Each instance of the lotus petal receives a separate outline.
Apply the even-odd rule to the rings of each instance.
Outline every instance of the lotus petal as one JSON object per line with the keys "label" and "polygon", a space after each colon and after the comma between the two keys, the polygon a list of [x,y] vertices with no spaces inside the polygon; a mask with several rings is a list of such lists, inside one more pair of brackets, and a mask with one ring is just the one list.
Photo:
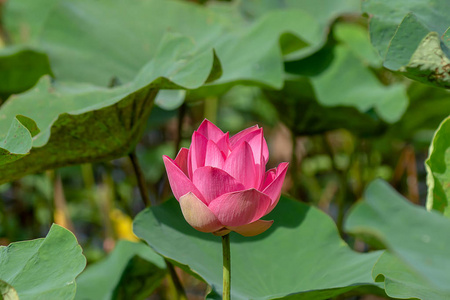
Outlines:
{"label": "lotus petal", "polygon": [[225,227],[240,234],[247,237],[258,235],[266,231],[266,230],[270,228],[274,221],[272,220],[270,221],[260,220],[255,221],[255,222],[248,224],[236,227]]}
{"label": "lotus petal", "polygon": [[267,195],[271,198],[271,204],[266,212],[266,214],[273,210],[273,209],[276,205],[281,195],[281,190],[284,180],[288,167],[289,163],[280,163],[277,169],[276,173],[277,173],[275,178],[262,192]]}
{"label": "lotus petal", "polygon": [[197,197],[203,201],[205,201],[204,197],[191,181],[181,169],[175,162],[175,161],[168,157],[164,155],[163,159],[166,169],[170,185],[173,193],[176,199],[179,200],[181,196],[185,195],[189,192],[193,192]]}
{"label": "lotus petal", "polygon": [[254,222],[264,216],[267,209],[271,203],[271,198],[255,189],[243,190],[245,191],[234,192],[222,195],[211,202],[208,207],[217,217],[222,224],[227,227],[230,226],[240,226]]}
{"label": "lotus petal", "polygon": [[192,178],[194,171],[198,168],[204,166],[206,154],[206,150],[208,141],[203,135],[197,132],[193,132],[192,141],[189,149],[188,158],[188,168],[189,178]]}
{"label": "lotus petal", "polygon": [[231,230],[226,228],[226,227],[223,228],[217,231],[213,232],[213,235],[219,236],[223,236],[231,232]]}
{"label": "lotus petal", "polygon": [[259,183],[259,178],[256,177],[257,173],[254,162],[252,150],[250,146],[246,141],[232,151],[225,161],[223,168],[226,172],[235,178],[244,185],[246,189],[253,188],[257,188]]}
{"label": "lotus petal", "polygon": [[197,130],[197,132],[201,134],[209,140],[211,140],[217,143],[217,141],[221,139],[224,134],[218,127],[208,120],[206,118],[201,124]]}
{"label": "lotus petal", "polygon": [[226,157],[228,156],[230,152],[229,139],[229,133],[227,132],[215,143],[225,156]]}
{"label": "lotus petal", "polygon": [[226,157],[219,148],[212,140],[208,140],[206,150],[206,155],[204,165],[206,166],[210,166],[220,168],[223,166]]}
{"label": "lotus petal", "polygon": [[242,131],[231,138],[230,139],[230,146],[231,150],[239,146],[244,141],[248,142],[252,148],[254,153],[255,163],[259,163],[262,155],[263,159],[263,163],[264,167],[268,160],[269,154],[267,143],[264,137],[263,130],[262,128],[258,128],[256,124],[256,126],[250,127],[251,130],[246,131],[246,130]]}
{"label": "lotus petal", "polygon": [[196,229],[202,232],[213,232],[217,231],[224,226],[219,222],[217,218],[201,200],[196,197],[193,193],[190,192],[180,197],[180,206],[184,217],[189,224]]}
{"label": "lotus petal", "polygon": [[233,149],[244,136],[250,133],[259,129],[258,125],[254,125],[254,126],[247,128],[230,137],[230,147]]}
{"label": "lotus petal", "polygon": [[189,149],[185,148],[181,148],[176,157],[174,161],[180,168],[187,177],[188,175],[188,169],[187,165],[188,161],[188,157]]}
{"label": "lotus petal", "polygon": [[265,189],[276,177],[276,168],[273,168],[269,170],[265,173],[265,177],[264,180],[261,185],[259,189],[261,191]]}
{"label": "lotus petal", "polygon": [[238,191],[245,190],[244,186],[234,178],[226,172],[224,170],[208,166],[204,166],[206,167],[199,168],[194,172],[193,183],[200,192],[204,197],[206,204],[208,204],[213,200],[223,194]]}

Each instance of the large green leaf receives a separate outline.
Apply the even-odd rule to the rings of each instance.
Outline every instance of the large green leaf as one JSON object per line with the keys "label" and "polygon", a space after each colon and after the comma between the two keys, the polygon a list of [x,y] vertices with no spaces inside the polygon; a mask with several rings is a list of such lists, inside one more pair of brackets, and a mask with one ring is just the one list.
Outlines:
{"label": "large green leaf", "polygon": [[165,263],[162,257],[158,255],[143,243],[137,243],[122,240],[118,242],[113,251],[103,260],[88,267],[77,279],[77,291],[75,299],[89,300],[114,299],[138,299],[147,297],[159,284],[162,279],[165,275]]}
{"label": "large green leaf", "polygon": [[441,40],[436,32],[430,32],[421,42],[411,58],[410,62],[404,67],[400,68],[400,71],[406,76],[424,83],[430,83],[437,86],[450,89],[450,47],[443,45]]}
{"label": "large green leaf", "polygon": [[21,115],[17,115],[13,119],[9,129],[6,133],[6,135],[0,142],[0,165],[6,164],[17,160],[29,154],[29,152],[32,146],[32,136],[36,135],[39,131],[34,121],[28,118]]}
{"label": "large green leaf", "polygon": [[[418,292],[422,289],[431,291],[436,294],[450,294],[450,275],[447,271],[450,267],[450,260],[448,256],[450,249],[450,220],[440,214],[433,211],[429,212],[422,207],[414,205],[405,199],[386,183],[380,180],[376,180],[370,184],[364,195],[364,201],[357,204],[350,213],[346,222],[346,230],[364,238],[373,238],[385,245],[390,253],[401,262],[398,273],[387,264],[383,259],[374,271],[375,276],[381,275],[390,280],[384,283],[391,288],[397,280],[396,293],[407,294],[411,296],[414,291]],[[413,296],[424,300],[429,298],[421,298],[422,294],[418,293]],[[402,263],[406,267],[400,267]]]}
{"label": "large green leaf", "polygon": [[421,148],[428,148],[431,143],[434,133],[442,121],[449,115],[450,109],[450,90],[435,87],[431,87],[417,82],[411,82],[408,88],[408,95],[410,99],[410,103],[406,111],[400,120],[389,127],[387,132],[383,137],[389,144],[394,140],[405,140],[414,145]]}
{"label": "large green leaf", "polygon": [[[302,103],[306,108],[301,110],[306,116],[315,114],[319,122],[307,122],[307,118],[292,119],[294,123],[299,123],[306,128],[322,127],[323,129],[346,128],[359,132],[375,132],[374,127],[379,126],[382,121],[392,123],[399,120],[408,106],[408,99],[405,85],[401,84],[384,85],[368,66],[381,67],[381,61],[377,60],[377,55],[370,43],[365,29],[357,24],[337,24],[334,28],[334,37],[339,43],[330,42],[321,50],[307,58],[299,61],[286,63],[286,72],[301,76],[297,92],[292,95],[302,102],[311,97],[315,100],[306,104]],[[302,77],[308,77],[313,88],[313,93],[307,93],[303,91],[305,87],[300,82]],[[316,106],[320,108],[309,112],[308,107],[313,106],[313,102],[317,102]],[[292,79],[290,91],[294,91],[292,84],[294,80]],[[328,111],[327,115],[318,111]],[[354,117],[350,118],[345,115],[352,114]],[[341,113],[346,109],[348,113]],[[282,109],[283,115],[286,109]]]}
{"label": "large green leaf", "polygon": [[[264,219],[274,219],[274,225],[266,232],[258,236],[249,238],[231,234],[232,299],[269,299],[291,295],[293,298],[324,299],[364,287],[376,288],[370,275],[373,266],[381,253],[362,254],[354,252],[342,241],[332,220],[319,210],[289,199],[282,197],[279,204],[271,214]],[[134,221],[134,230],[137,235],[145,240],[154,250],[199,275],[210,284],[215,292],[220,293],[222,284],[222,261],[220,236],[198,232],[187,224],[182,215],[177,201],[171,200],[163,204],[141,212]]]}
{"label": "large green leaf", "polygon": [[84,268],[86,264],[86,259],[82,254],[82,250],[73,234],[61,226],[53,225],[45,239],[39,239],[28,241],[13,243],[6,247],[0,247],[0,282],[5,282],[10,286],[8,292],[8,286],[0,284],[0,292],[6,297],[12,294],[10,287],[16,290],[20,300],[35,299],[71,299],[75,296],[76,288],[75,278]]}
{"label": "large green leaf", "polygon": [[363,113],[370,109],[374,109],[380,117],[388,122],[395,122],[400,118],[406,109],[408,104],[408,99],[406,93],[405,86],[401,84],[395,84],[388,86],[384,86],[375,76],[347,47],[338,45],[334,50],[334,59],[330,66],[323,72],[311,78],[312,84],[316,92],[318,101],[325,106],[335,106],[339,105],[348,106],[353,106]]}
{"label": "large green leaf", "polygon": [[186,90],[160,90],[158,93],[157,97],[155,99],[155,104],[161,108],[167,110],[173,110],[181,106],[185,100],[186,92]]}
{"label": "large green leaf", "polygon": [[[316,26],[318,29],[315,36],[312,36],[304,42],[299,41],[295,42],[289,35],[282,37],[281,42],[281,46],[287,45],[283,50],[285,59],[289,61],[300,59],[315,52],[325,44],[329,32],[329,28],[333,21],[339,16],[352,14],[356,15],[360,15],[360,4],[358,0],[304,0],[300,1],[294,0],[277,1],[267,0],[248,0],[238,2],[238,7],[241,14],[250,19],[254,19],[262,16],[271,11],[278,11],[297,10],[302,12],[306,16],[309,23],[306,27]],[[290,43],[282,43],[284,41]]]}
{"label": "large green leaf", "polygon": [[[167,35],[154,58],[144,67],[133,81],[112,89],[96,87],[88,84],[59,84],[51,85],[49,78],[45,77],[32,89],[22,94],[12,96],[0,109],[0,138],[4,137],[14,120],[14,116],[20,114],[35,121],[41,132],[33,138],[30,154],[8,165],[10,152],[0,153],[0,183],[12,180],[31,173],[71,164],[111,159],[126,155],[131,151],[139,139],[153,105],[155,96],[159,88],[198,88],[209,78],[220,72],[220,68],[213,68],[215,57],[213,52],[208,50],[199,52],[193,48],[193,42],[188,38],[175,35]],[[25,134],[21,136],[16,136],[14,142],[28,147],[31,143],[31,136]],[[24,151],[17,153],[23,155]]]}
{"label": "large green leaf", "polygon": [[[198,51],[210,49],[209,40],[212,36],[221,35],[224,31],[222,22],[200,7],[179,2],[167,1],[113,1],[78,1],[60,0],[16,1],[8,1],[5,7],[4,19],[13,43],[30,44],[41,49],[47,53],[57,79],[92,83],[104,86],[108,85],[113,78],[123,83],[132,81],[143,65],[156,56],[167,33],[186,35],[194,39]],[[196,21],[187,26],[185,22],[191,18]],[[189,15],[188,19],[181,17]],[[214,23],[208,18],[214,18]]]}
{"label": "large green leaf", "polygon": [[444,213],[446,216],[450,216],[449,200],[450,198],[450,117],[447,117],[441,124],[436,132],[429,150],[429,156],[426,162],[428,191],[427,208],[437,210]]}
{"label": "large green leaf", "polygon": [[[382,56],[385,57],[389,49],[391,41],[397,31],[400,24],[408,13],[413,13],[422,24],[430,29],[428,31],[436,31],[442,36],[449,26],[449,17],[447,13],[450,9],[449,2],[445,0],[430,0],[420,1],[398,0],[389,1],[381,0],[365,0],[362,4],[362,11],[370,15],[370,34],[372,43]],[[407,47],[413,47],[418,45],[404,45]],[[408,37],[410,38],[418,38],[417,37]]]}
{"label": "large green leaf", "polygon": [[399,258],[385,251],[381,256],[374,267],[372,275],[377,282],[384,282],[384,287],[387,295],[393,298],[407,299],[411,298],[415,298],[427,300],[441,300],[450,298],[450,292],[446,292],[440,291],[424,280],[420,275],[415,272]]}
{"label": "large green leaf", "polygon": [[0,300],[19,300],[19,298],[17,292],[12,286],[5,282],[1,280],[0,281]]}
{"label": "large green leaf", "polygon": [[[13,42],[27,44],[48,53],[56,79],[89,82],[104,85],[112,81],[125,84],[113,89],[105,89],[87,85],[61,84],[50,85],[47,79],[43,79],[36,88],[26,93],[11,98],[0,110],[0,127],[5,134],[11,125],[13,116],[20,114],[35,120],[42,132],[33,139],[31,155],[1,169],[0,182],[12,180],[27,174],[65,165],[113,158],[127,154],[139,138],[143,122],[150,111],[156,89],[167,88],[196,89],[208,81],[220,84],[235,82],[255,82],[259,84],[280,88],[284,77],[282,55],[279,40],[286,32],[315,47],[322,43],[322,39],[314,40],[318,35],[326,33],[326,28],[317,24],[311,14],[297,9],[281,10],[268,13],[249,24],[229,21],[225,16],[201,6],[175,1],[90,1],[46,0],[20,1],[12,0],[7,2],[5,12],[5,23]],[[166,38],[177,33],[189,36],[185,38]],[[177,85],[171,85],[158,77],[164,77]],[[146,67],[134,78],[139,69],[147,63]],[[179,98],[175,97],[173,107],[179,103]],[[216,57],[212,59],[214,47]]]}
{"label": "large green leaf", "polygon": [[34,51],[33,50],[21,47],[11,47],[11,48],[0,49],[0,98],[6,98],[11,94],[22,92],[32,87],[43,74],[51,74],[51,71],[47,55],[43,53]]}
{"label": "large green leaf", "polygon": [[[212,9],[183,1],[130,1],[116,0],[112,1],[68,0],[11,0],[6,3],[5,24],[14,42],[30,44],[48,53],[56,78],[64,80],[85,81],[105,86],[112,78],[116,78],[121,82],[127,82],[133,79],[139,68],[154,56],[165,32],[179,33],[191,37],[198,49],[202,50],[214,48],[223,67],[223,76],[214,84],[222,84],[238,81],[255,83],[280,88],[283,83],[283,58],[279,43],[293,45],[302,45],[295,54],[297,59],[313,53],[325,43],[328,29],[324,24],[346,11],[358,11],[357,0],[325,1],[327,9],[322,22],[317,21],[315,13],[321,6],[310,1],[303,6],[293,6],[289,9],[272,11],[257,18],[249,24],[240,16],[237,21],[228,14],[217,13]],[[233,10],[232,4],[228,7]]]}
{"label": "large green leaf", "polygon": [[283,90],[277,91],[265,91],[265,95],[269,98],[277,109],[280,116],[280,120],[284,123],[297,135],[308,135],[319,134],[331,130],[342,128],[348,129],[352,132],[361,136],[370,136],[377,135],[382,132],[385,127],[384,123],[373,114],[366,113],[362,113],[355,108],[341,105],[329,107],[321,105],[316,98],[313,88],[310,82],[307,78],[300,78],[296,80],[286,80]]}
{"label": "large green leaf", "polygon": [[333,34],[336,40],[340,41],[343,44],[348,47],[348,49],[366,65],[376,68],[382,67],[382,60],[375,49],[370,42],[369,36],[366,27],[360,26],[359,24],[347,23],[337,23],[333,29]]}
{"label": "large green leaf", "polygon": [[449,13],[450,9],[450,3],[446,0],[432,0],[420,1],[398,0],[389,1],[379,0],[365,0],[363,4],[363,11],[371,15],[370,26],[370,33],[372,42],[384,59],[384,65],[391,70],[398,71],[413,79],[443,87],[450,88],[450,71],[448,67],[450,62],[450,40],[443,34],[449,29],[450,19]]}

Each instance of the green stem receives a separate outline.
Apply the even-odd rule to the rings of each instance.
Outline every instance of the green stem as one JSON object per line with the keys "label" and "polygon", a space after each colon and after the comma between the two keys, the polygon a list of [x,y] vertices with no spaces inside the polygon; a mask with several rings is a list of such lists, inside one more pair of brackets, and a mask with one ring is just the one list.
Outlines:
{"label": "green stem", "polygon": [[325,150],[330,158],[334,172],[337,173],[338,178],[339,182],[339,188],[338,192],[336,196],[336,203],[338,207],[338,213],[336,221],[336,224],[342,237],[343,235],[343,222],[346,211],[345,212],[347,193],[347,178],[349,167],[349,165],[346,170],[340,170],[337,165],[335,159],[334,151],[331,143],[326,133],[322,136],[324,142]]}
{"label": "green stem", "polygon": [[231,280],[231,265],[230,260],[231,262],[230,255],[230,238],[229,234],[225,234],[227,235],[222,236],[223,259],[223,300],[230,300]]}
{"label": "green stem", "polygon": [[179,109],[178,114],[178,115],[177,136],[175,142],[175,152],[174,150],[175,156],[179,150],[180,150],[182,138],[182,132],[183,122],[186,112],[186,103],[183,103]]}
{"label": "green stem", "polygon": [[88,191],[88,199],[91,206],[91,214],[95,217],[98,213],[98,205],[96,200],[96,196],[94,195],[95,189],[95,181],[92,164],[86,163],[85,164],[81,164],[81,166],[82,178],[87,191]]}
{"label": "green stem", "polygon": [[141,197],[146,207],[150,207],[151,205],[147,188],[146,187],[145,177],[144,176],[136,155],[135,150],[133,150],[133,151],[129,153],[129,157],[133,166],[134,171],[136,176]]}
{"label": "green stem", "polygon": [[[150,203],[147,189],[144,176],[138,160],[134,150],[128,155],[133,165],[134,171],[137,178],[140,193],[143,200],[146,206],[149,207]],[[165,258],[165,262],[176,291],[177,292],[178,300],[187,300],[187,297],[181,282],[176,273],[174,267],[172,263]]]}
{"label": "green stem", "polygon": [[107,252],[111,251],[114,247],[116,238],[113,223],[110,217],[111,212],[114,206],[114,194],[113,192],[114,188],[114,184],[112,176],[110,170],[106,169],[102,176],[102,181],[98,188],[100,216],[101,216],[104,230],[105,230],[104,235],[105,240],[104,244],[104,248]]}
{"label": "green stem", "polygon": [[216,123],[219,101],[217,97],[211,97],[206,99],[205,100],[204,114],[205,118],[206,118],[213,123]]}
{"label": "green stem", "polygon": [[164,259],[166,264],[171,278],[177,294],[179,300],[187,300],[187,296],[186,295],[183,287],[180,280],[179,279],[174,267],[173,264],[166,259]]}

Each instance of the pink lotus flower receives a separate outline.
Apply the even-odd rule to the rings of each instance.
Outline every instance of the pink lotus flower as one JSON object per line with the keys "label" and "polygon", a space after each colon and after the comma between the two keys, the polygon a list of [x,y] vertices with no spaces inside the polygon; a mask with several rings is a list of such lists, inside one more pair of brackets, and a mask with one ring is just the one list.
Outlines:
{"label": "pink lotus flower", "polygon": [[216,235],[224,235],[233,231],[245,236],[253,236],[264,232],[272,225],[273,221],[259,220],[271,211],[279,201],[282,185],[287,171],[288,163],[281,163],[278,167],[265,172],[265,167],[269,156],[267,144],[263,135],[263,129],[255,126],[246,129],[229,138],[229,133],[224,133],[212,123],[205,119],[197,130],[193,134],[190,149],[182,148],[174,161],[167,156],[163,157],[169,180],[175,198],[179,201],[183,215],[190,225],[201,232],[210,232]]}

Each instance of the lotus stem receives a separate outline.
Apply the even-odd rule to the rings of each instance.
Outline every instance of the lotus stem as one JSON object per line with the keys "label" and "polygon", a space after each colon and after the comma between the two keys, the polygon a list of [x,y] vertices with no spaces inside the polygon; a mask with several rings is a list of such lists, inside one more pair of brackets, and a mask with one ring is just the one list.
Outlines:
{"label": "lotus stem", "polygon": [[210,97],[206,99],[205,100],[204,115],[206,119],[207,119],[213,123],[216,123],[218,109],[219,101],[217,97]]}
{"label": "lotus stem", "polygon": [[141,168],[136,155],[135,150],[133,150],[133,151],[129,153],[129,157],[133,166],[134,171],[136,176],[141,197],[146,207],[150,207],[151,205],[147,188],[146,187],[145,177],[144,176]]}
{"label": "lotus stem", "polygon": [[187,296],[180,280],[172,263],[166,259],[164,259],[167,266],[168,271],[170,276],[177,295],[177,299],[180,300],[187,300]]}
{"label": "lotus stem", "polygon": [[231,280],[231,276],[230,243],[230,238],[229,234],[225,234],[227,235],[222,236],[223,259],[223,300],[230,300]]}
{"label": "lotus stem", "polygon": [[[150,207],[151,203],[150,204],[149,196],[145,181],[145,178],[136,155],[135,150],[129,153],[129,157],[132,163],[133,167],[137,180],[141,197],[146,207]],[[183,287],[179,278],[172,263],[166,259],[164,259],[172,281],[176,291],[178,300],[187,300],[187,297]]]}

